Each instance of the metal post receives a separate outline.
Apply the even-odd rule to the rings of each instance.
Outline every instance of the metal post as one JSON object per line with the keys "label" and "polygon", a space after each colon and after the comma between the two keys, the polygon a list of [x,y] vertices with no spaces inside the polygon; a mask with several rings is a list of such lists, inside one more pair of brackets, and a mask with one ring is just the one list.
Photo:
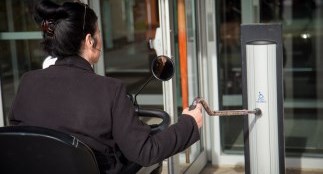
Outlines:
{"label": "metal post", "polygon": [[246,173],[257,174],[285,174],[285,152],[283,128],[283,106],[282,67],[282,59],[281,24],[256,24],[254,25],[241,25],[241,39],[243,82],[243,108],[253,109],[258,107],[261,111],[261,116],[248,115],[245,119],[244,131],[245,149],[245,167]]}

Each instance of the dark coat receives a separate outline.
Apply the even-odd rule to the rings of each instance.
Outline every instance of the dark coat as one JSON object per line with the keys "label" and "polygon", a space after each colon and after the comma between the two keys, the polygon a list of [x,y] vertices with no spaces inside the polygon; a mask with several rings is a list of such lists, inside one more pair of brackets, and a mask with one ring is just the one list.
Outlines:
{"label": "dark coat", "polygon": [[107,159],[107,165],[110,173],[118,173],[123,165],[117,152],[121,151],[124,156],[129,160],[134,161],[143,166],[148,166],[161,161],[185,149],[199,139],[199,132],[196,123],[192,117],[186,115],[180,116],[178,123],[174,124],[164,131],[150,136],[150,127],[141,122],[135,114],[133,105],[126,95],[126,88],[119,80],[95,74],[91,66],[85,59],[75,56],[59,60],[53,65],[46,69],[30,71],[24,74],[21,80],[18,92],[12,106],[10,117],[10,123],[13,125],[28,125],[44,127],[62,131],[71,134],[75,136],[95,150],[104,155]]}

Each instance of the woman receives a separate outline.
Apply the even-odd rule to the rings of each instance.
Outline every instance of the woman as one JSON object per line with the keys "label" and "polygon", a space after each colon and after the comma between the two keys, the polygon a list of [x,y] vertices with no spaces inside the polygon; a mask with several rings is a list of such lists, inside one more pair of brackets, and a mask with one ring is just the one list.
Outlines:
{"label": "woman", "polygon": [[96,63],[100,55],[102,44],[96,16],[93,10],[84,4],[67,2],[60,6],[50,1],[42,1],[36,7],[36,20],[41,26],[44,38],[42,43],[46,52],[57,59],[56,64],[44,69],[27,72],[21,80],[19,89],[11,110],[10,119],[11,125],[28,125],[45,127],[65,132],[75,136],[95,150],[101,172],[112,173],[120,173],[128,160],[133,161],[143,166],[148,166],[159,162],[187,148],[199,139],[199,129],[202,125],[201,104],[196,109],[191,111],[185,109],[178,122],[167,129],[154,135],[150,135],[150,127],[141,122],[135,114],[133,106],[126,94],[125,86],[118,80],[112,78],[100,76],[94,73],[91,65]]}

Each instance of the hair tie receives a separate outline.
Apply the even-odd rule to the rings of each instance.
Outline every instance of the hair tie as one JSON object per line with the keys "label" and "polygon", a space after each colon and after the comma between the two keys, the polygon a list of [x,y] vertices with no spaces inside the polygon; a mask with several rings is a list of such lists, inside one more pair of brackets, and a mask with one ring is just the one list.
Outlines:
{"label": "hair tie", "polygon": [[55,25],[55,21],[52,19],[48,19],[50,20],[43,20],[41,24],[42,31],[45,33],[46,33],[47,36],[52,37],[54,36]]}

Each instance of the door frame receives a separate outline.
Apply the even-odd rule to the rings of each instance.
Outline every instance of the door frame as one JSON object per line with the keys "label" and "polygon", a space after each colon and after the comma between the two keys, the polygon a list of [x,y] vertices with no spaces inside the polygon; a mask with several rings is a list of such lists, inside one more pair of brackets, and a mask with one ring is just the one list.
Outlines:
{"label": "door frame", "polygon": [[[159,11],[160,27],[162,35],[162,53],[167,56],[174,58],[175,54],[174,35],[174,24],[173,20],[175,15],[173,13],[174,6],[173,1],[167,0],[159,0]],[[178,114],[176,106],[177,106],[176,99],[176,80],[177,79],[173,78],[167,82],[163,82],[163,95],[164,107],[165,111],[171,115],[171,123],[177,122],[176,121],[174,116]],[[202,151],[196,159],[186,168],[184,173],[192,174],[199,173],[203,169],[207,162],[206,148],[202,148]],[[180,173],[179,162],[179,154],[173,156],[168,159],[168,174],[176,173]],[[201,131],[202,133],[201,139],[202,147],[205,147],[205,143],[206,139],[202,136],[205,131],[206,127],[202,127]],[[198,51],[201,52],[198,57],[198,62],[202,60],[202,51],[199,49],[203,47],[201,44]],[[203,70],[201,62],[199,64],[199,70]],[[202,38],[198,38],[198,43],[201,43]],[[202,86],[202,81],[198,81],[199,85]],[[198,33],[201,34],[201,29]],[[198,18],[202,18],[199,15]]]}

